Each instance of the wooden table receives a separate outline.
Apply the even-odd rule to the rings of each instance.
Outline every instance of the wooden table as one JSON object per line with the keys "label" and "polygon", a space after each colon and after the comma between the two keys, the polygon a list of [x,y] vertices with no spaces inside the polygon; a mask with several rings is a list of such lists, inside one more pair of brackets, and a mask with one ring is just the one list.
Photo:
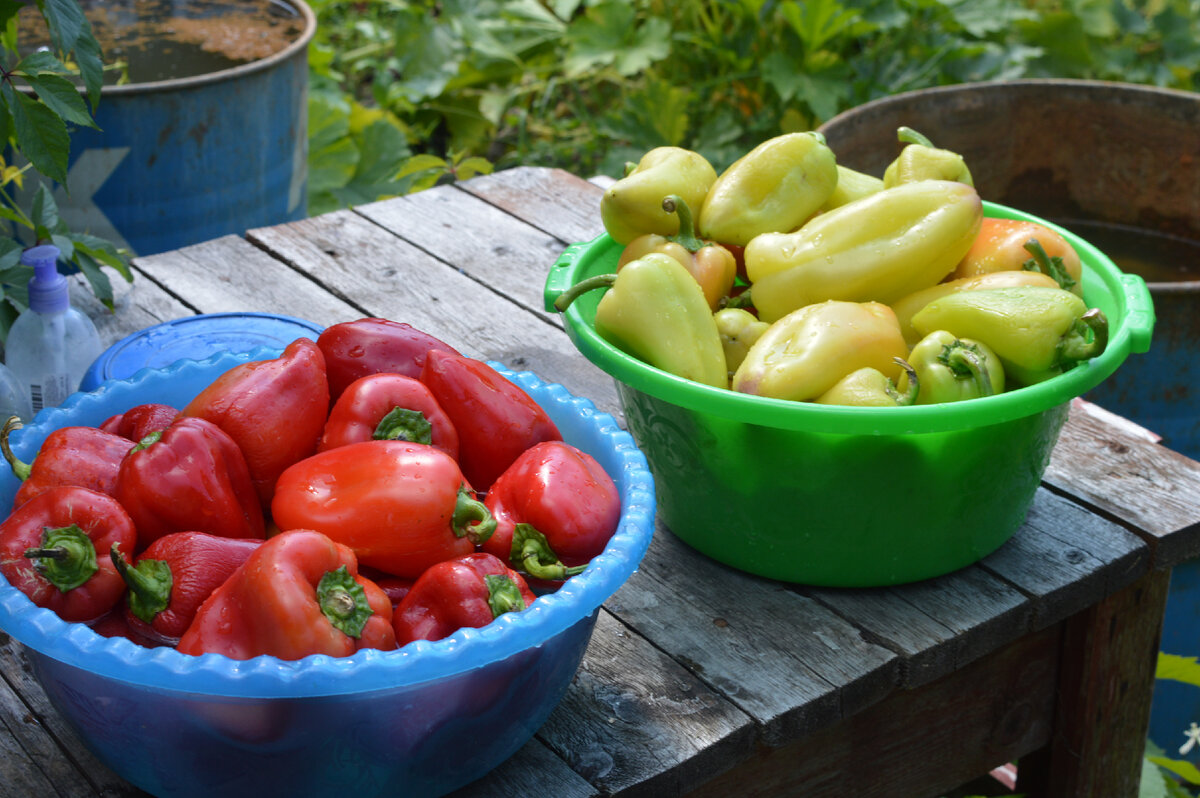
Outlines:
{"label": "wooden table", "polygon": [[[693,552],[660,526],[640,571],[603,608],[584,661],[564,701],[532,741],[491,775],[457,793],[462,798],[514,796],[936,796],[1019,757],[1020,789],[1047,797],[1136,795],[1160,625],[1171,566],[1200,553],[1200,465],[1139,436],[1136,430],[1075,406],[1025,524],[1005,546],[975,566],[938,579],[890,589],[807,589],[744,575]],[[133,286],[119,284],[116,314],[105,314],[83,290],[75,298],[89,306],[107,343],[147,326],[196,313],[261,310],[303,317],[324,325],[369,315],[407,321],[473,354],[532,371],[621,417],[612,381],[578,354],[540,297],[546,271],[567,243],[591,239],[601,231],[598,187],[559,170],[524,168],[139,259]],[[0,795],[141,796],[93,759],[33,682],[19,646],[0,634]]]}

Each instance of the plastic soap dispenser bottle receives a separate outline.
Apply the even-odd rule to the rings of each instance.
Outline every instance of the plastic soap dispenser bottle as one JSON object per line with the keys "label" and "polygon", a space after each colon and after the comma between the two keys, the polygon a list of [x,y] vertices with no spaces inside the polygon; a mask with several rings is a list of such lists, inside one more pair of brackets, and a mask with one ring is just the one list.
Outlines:
{"label": "plastic soap dispenser bottle", "polygon": [[47,244],[30,248],[22,254],[21,262],[34,268],[34,277],[28,282],[29,306],[13,323],[5,343],[6,363],[22,385],[29,399],[34,414],[44,407],[57,406],[78,388],[87,370],[101,351],[99,335],[91,319],[70,304],[68,280],[57,272],[58,247]]}

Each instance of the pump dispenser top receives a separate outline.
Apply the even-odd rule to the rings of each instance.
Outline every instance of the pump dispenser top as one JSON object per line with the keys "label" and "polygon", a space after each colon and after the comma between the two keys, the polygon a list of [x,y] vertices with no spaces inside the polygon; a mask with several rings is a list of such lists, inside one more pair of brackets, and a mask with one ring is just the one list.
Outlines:
{"label": "pump dispenser top", "polygon": [[23,253],[21,259],[24,264],[34,269],[34,277],[28,282],[29,309],[39,313],[52,313],[66,311],[70,306],[68,280],[57,271],[57,262],[60,252],[54,244],[34,246]]}

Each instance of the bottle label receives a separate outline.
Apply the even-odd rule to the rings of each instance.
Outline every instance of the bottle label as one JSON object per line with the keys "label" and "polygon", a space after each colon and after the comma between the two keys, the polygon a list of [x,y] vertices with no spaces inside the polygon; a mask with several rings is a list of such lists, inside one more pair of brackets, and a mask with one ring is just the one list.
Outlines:
{"label": "bottle label", "polygon": [[67,374],[51,374],[44,375],[41,384],[34,383],[29,386],[32,409],[35,414],[44,407],[55,407],[61,404],[70,394],[70,380]]}

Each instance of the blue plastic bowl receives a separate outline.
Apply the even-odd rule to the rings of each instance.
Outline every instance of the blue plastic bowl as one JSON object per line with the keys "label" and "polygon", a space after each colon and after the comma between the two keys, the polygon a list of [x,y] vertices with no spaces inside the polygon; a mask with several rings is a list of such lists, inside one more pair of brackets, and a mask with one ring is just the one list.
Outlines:
{"label": "blue plastic bowl", "polygon": [[[622,516],[615,537],[587,570],[523,612],[507,614],[485,628],[461,630],[440,642],[419,641],[392,652],[362,651],[346,659],[318,655],[291,662],[265,656],[238,662],[219,655],[187,656],[169,648],[146,649],[123,638],[103,638],[84,625],[65,623],[49,610],[38,608],[0,576],[0,627],[27,648],[36,674],[53,704],[101,759],[121,777],[156,796],[219,796],[441,795],[484,775],[524,745],[559,702],[579,666],[601,605],[634,573],[653,535],[655,490],[645,459],[630,436],[589,401],[526,372],[513,372],[494,362],[492,366],[526,390],[551,416],[567,440],[594,456],[615,480],[622,497]],[[260,349],[244,354],[225,353],[202,361],[183,360],[165,369],[143,369],[128,380],[108,381],[94,392],[74,394],[61,407],[44,410],[12,439],[17,456],[28,461],[51,430],[68,425],[93,424],[144,401],[182,406],[220,374],[238,363],[276,357],[280,351]],[[0,506],[10,507],[19,482],[7,468],[0,479]]]}

